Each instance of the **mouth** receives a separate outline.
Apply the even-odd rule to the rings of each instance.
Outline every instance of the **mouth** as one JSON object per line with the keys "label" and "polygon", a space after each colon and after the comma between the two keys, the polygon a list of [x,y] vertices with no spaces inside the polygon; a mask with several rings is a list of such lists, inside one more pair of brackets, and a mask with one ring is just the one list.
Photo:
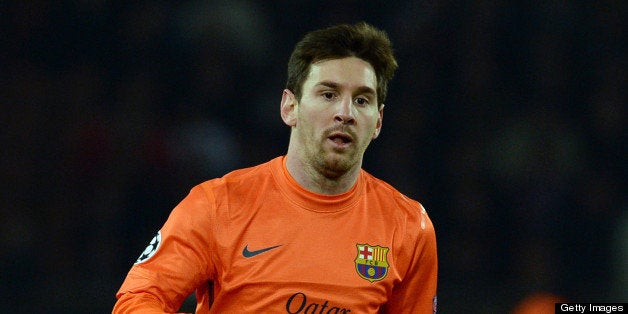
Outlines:
{"label": "mouth", "polygon": [[353,138],[349,135],[345,133],[337,132],[335,132],[330,135],[327,138],[335,144],[336,146],[345,147],[349,145],[353,142]]}

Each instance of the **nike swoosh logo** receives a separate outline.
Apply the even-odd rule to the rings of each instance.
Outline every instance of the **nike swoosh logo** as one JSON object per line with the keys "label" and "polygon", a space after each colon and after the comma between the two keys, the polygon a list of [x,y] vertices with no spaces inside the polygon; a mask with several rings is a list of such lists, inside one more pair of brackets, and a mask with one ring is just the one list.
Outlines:
{"label": "nike swoosh logo", "polygon": [[260,254],[271,250],[281,246],[282,245],[278,245],[261,249],[260,250],[250,251],[248,249],[248,243],[243,250],[242,253],[242,255],[246,258],[250,258]]}

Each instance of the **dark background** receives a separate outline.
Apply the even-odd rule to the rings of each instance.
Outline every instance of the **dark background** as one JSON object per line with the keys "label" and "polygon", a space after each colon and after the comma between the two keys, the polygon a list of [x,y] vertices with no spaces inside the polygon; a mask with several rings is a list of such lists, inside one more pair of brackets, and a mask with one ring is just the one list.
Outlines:
{"label": "dark background", "polygon": [[289,130],[280,120],[279,107],[289,53],[305,32],[338,23],[366,21],[386,30],[394,44],[400,67],[390,86],[382,133],[366,154],[364,168],[425,205],[437,229],[439,252],[439,306],[442,313],[506,313],[524,298],[538,292],[549,292],[575,302],[613,302],[628,301],[628,222],[626,192],[626,58],[624,49],[626,1],[214,1],[34,1],[0,1],[1,97],[0,129],[2,188],[0,227],[2,311],[109,313],[127,271],[179,201],[193,185],[235,169],[258,164],[286,152]]}

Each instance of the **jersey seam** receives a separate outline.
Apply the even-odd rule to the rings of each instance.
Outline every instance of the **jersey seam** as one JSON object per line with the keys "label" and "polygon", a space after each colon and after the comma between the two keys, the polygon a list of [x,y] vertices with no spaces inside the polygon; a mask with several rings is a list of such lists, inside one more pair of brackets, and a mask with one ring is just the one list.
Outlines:
{"label": "jersey seam", "polygon": [[[210,224],[210,230],[211,234],[209,243],[210,247],[210,259],[215,269],[205,269],[206,275],[208,278],[210,274],[217,276],[217,269],[219,264],[217,260],[216,249],[216,244],[215,233],[217,214],[217,200],[214,194],[212,189],[208,186],[202,185],[203,192],[203,196],[207,202],[208,206],[214,205],[213,206],[213,210],[209,210],[208,212]],[[214,200],[213,204],[207,194],[212,194]]]}

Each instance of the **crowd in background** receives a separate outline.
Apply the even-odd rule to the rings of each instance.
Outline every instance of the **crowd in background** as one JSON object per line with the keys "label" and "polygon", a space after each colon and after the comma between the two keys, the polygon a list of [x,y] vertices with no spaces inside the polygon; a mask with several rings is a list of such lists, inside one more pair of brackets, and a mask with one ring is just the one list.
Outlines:
{"label": "crowd in background", "polygon": [[624,302],[628,300],[628,222],[626,192],[626,59],[621,40],[625,35],[626,4],[621,1],[315,1],[103,1],[4,1],[0,4],[1,56],[0,170],[3,176],[0,227],[1,309],[34,312],[108,312],[115,301],[115,294],[130,267],[176,205],[194,185],[236,169],[261,163],[286,152],[289,130],[280,120],[279,105],[286,78],[286,62],[294,45],[306,31],[334,24],[366,21],[389,32],[400,67],[389,88],[382,133],[366,152],[364,168],[425,205],[436,227],[439,253],[439,306],[443,313],[505,313],[527,296],[543,291],[577,302]]}

